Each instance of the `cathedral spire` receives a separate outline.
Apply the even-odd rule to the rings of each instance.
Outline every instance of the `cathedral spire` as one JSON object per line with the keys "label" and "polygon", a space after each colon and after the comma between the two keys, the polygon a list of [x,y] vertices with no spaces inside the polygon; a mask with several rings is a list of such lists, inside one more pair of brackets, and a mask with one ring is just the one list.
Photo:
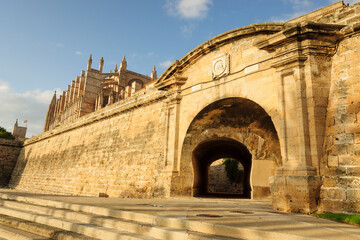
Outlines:
{"label": "cathedral spire", "polygon": [[99,67],[99,71],[102,72],[103,70],[104,61],[103,56],[100,60]]}
{"label": "cathedral spire", "polygon": [[90,56],[88,60],[87,69],[88,70],[92,69],[91,68],[92,62],[92,54],[90,54]]}
{"label": "cathedral spire", "polygon": [[118,71],[117,66],[117,64],[116,64],[114,69],[114,73]]}
{"label": "cathedral spire", "polygon": [[157,72],[155,66],[155,64],[151,73],[150,78],[153,80],[157,78]]}
{"label": "cathedral spire", "polygon": [[127,62],[125,56],[124,56],[120,64],[120,65],[119,69],[122,70],[126,70],[127,68]]}

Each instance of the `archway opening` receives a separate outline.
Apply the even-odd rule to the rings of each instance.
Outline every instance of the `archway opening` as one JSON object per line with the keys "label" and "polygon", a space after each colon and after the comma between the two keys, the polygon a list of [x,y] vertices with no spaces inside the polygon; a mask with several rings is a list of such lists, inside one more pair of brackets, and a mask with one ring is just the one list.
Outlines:
{"label": "archway opening", "polygon": [[171,195],[198,196],[211,195],[209,189],[210,180],[209,177],[209,169],[212,163],[219,159],[226,158],[235,158],[243,167],[244,171],[243,192],[239,195],[235,192],[231,192],[239,197],[250,197],[254,199],[267,199],[271,196],[270,191],[270,177],[275,176],[275,169],[282,165],[279,140],[272,119],[264,109],[258,104],[251,100],[243,98],[224,98],[216,101],[206,106],[192,118],[183,141],[179,166],[179,174],[172,176]]}
{"label": "archway opening", "polygon": [[[192,159],[194,170],[194,175],[193,196],[197,197],[201,196],[222,197],[236,197],[251,198],[250,173],[252,164],[251,155],[247,148],[241,143],[235,140],[223,138],[225,139],[213,139],[199,144],[194,150]],[[243,174],[241,184],[241,191],[214,192],[211,189],[209,174],[210,167],[212,163],[220,159],[224,161],[225,158],[230,158],[240,163],[243,169]]]}
{"label": "archway opening", "polygon": [[216,194],[235,195],[240,195],[240,196],[244,194],[244,169],[240,161],[236,159],[232,158],[222,158],[214,161],[209,167],[208,178],[209,178],[208,191],[209,194],[218,195]]}

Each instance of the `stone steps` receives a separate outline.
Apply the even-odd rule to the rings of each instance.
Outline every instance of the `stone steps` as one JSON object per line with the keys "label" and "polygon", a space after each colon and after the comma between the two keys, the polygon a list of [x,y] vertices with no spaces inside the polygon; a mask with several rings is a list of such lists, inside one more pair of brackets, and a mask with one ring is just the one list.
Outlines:
{"label": "stone steps", "polygon": [[57,201],[45,199],[0,193],[0,199],[21,202],[47,207],[70,210],[78,212],[86,213],[119,219],[125,220],[134,221],[140,224],[149,224],[153,226],[168,228],[169,231],[182,230],[190,233],[187,239],[230,239],[249,239],[253,240],[272,239],[276,240],[283,239],[303,239],[303,238],[287,234],[272,232],[240,227],[235,227],[213,223],[199,221],[173,217],[167,217],[141,213],[132,211],[120,210],[103,207]]}
{"label": "stone steps", "polygon": [[117,210],[87,205],[71,204],[62,202],[4,194],[0,194],[0,214],[11,216],[28,221],[32,221],[39,224],[60,228],[64,230],[73,232],[95,238],[102,239],[162,239],[166,240],[177,239],[206,240],[214,239],[233,240],[233,238],[223,234],[217,234],[213,232],[214,228],[206,231],[198,231],[197,229],[202,226],[197,222],[188,227],[185,220],[154,216],[147,214]]}
{"label": "stone steps", "polygon": [[40,240],[45,239],[51,239],[82,240],[95,240],[95,238],[91,238],[86,236],[69,231],[65,231],[62,229],[41,224],[17,218],[10,216],[0,214],[0,239],[4,238],[5,239],[36,239]]}
{"label": "stone steps", "polygon": [[76,233],[87,236],[92,238],[101,239],[106,239],[113,240],[117,239],[136,240],[153,239],[136,234],[124,231],[120,231],[100,226],[93,224],[85,224],[75,220],[73,221],[55,217],[45,214],[39,214],[20,210],[7,207],[0,207],[0,214],[9,216],[13,216],[20,219],[34,222],[43,225],[51,227],[56,227],[68,231]]}
{"label": "stone steps", "polygon": [[[185,230],[170,229],[162,227],[153,226],[149,224],[140,223],[135,221],[118,218],[98,216],[92,214],[80,212],[73,211],[64,209],[59,209],[41,206],[33,205],[35,204],[24,203],[13,201],[0,200],[0,205],[5,207],[6,211],[0,206],[0,212],[14,210],[12,214],[20,214],[15,211],[16,210],[23,212],[25,211],[29,213],[46,216],[49,215],[55,218],[66,220],[70,222],[78,222],[82,224],[86,224],[105,227],[105,228],[114,229],[124,232],[128,232],[156,238],[157,239],[187,239],[189,234]],[[70,229],[68,227],[64,229]]]}
{"label": "stone steps", "polygon": [[48,240],[49,238],[44,237],[30,232],[24,231],[14,228],[3,225],[0,224],[0,239],[7,239],[26,240]]}

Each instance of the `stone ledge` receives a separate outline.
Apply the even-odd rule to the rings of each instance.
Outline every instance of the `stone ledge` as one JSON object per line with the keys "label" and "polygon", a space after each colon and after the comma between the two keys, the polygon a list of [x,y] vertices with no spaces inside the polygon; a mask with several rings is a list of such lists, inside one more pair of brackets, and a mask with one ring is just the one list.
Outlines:
{"label": "stone ledge", "polygon": [[23,146],[23,143],[21,141],[8,139],[4,139],[0,138],[0,145],[5,146],[21,147]]}

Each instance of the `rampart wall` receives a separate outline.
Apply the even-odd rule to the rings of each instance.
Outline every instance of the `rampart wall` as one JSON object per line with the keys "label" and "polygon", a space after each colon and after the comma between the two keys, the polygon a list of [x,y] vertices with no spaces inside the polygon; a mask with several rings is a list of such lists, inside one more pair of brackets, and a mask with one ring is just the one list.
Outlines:
{"label": "rampart wall", "polygon": [[25,146],[21,152],[9,186],[19,189],[41,192],[63,194],[97,195],[101,193],[106,193],[113,197],[150,197],[164,194],[165,188],[163,182],[167,182],[159,176],[163,168],[165,125],[164,103],[160,100],[164,98],[164,94],[160,92],[148,93],[133,97],[85,116],[70,124],[58,127],[37,136],[25,142]]}

